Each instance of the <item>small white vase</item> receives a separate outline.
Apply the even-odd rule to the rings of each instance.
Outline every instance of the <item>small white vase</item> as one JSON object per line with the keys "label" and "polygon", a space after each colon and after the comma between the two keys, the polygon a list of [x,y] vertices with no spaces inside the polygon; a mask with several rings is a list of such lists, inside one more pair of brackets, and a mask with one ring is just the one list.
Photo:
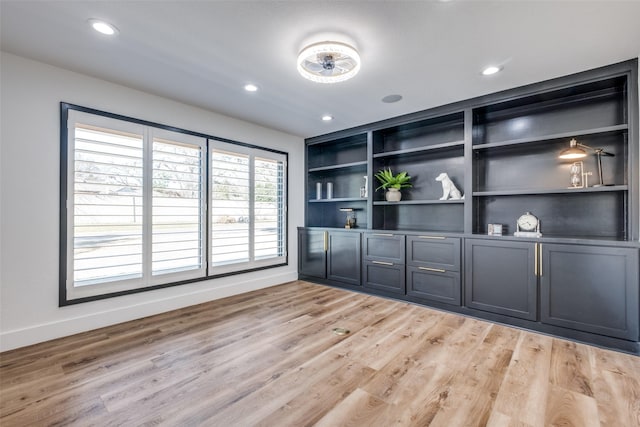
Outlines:
{"label": "small white vase", "polygon": [[389,188],[385,194],[385,197],[387,201],[392,202],[399,202],[401,199],[401,193],[399,189],[393,188]]}

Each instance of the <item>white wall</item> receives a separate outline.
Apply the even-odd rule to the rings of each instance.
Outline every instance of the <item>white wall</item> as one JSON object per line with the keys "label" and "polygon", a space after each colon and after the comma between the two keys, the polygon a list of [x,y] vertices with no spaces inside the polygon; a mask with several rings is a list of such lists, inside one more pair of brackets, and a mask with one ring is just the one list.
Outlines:
{"label": "white wall", "polygon": [[[296,227],[303,224],[303,181],[304,170],[303,139],[180,103],[3,52],[0,58],[1,131],[0,150],[0,351],[6,350],[240,293],[297,279],[297,258]],[[59,124],[59,105],[61,101],[231,139],[289,152],[289,266],[65,307],[58,307],[59,241],[59,163],[60,156]]]}

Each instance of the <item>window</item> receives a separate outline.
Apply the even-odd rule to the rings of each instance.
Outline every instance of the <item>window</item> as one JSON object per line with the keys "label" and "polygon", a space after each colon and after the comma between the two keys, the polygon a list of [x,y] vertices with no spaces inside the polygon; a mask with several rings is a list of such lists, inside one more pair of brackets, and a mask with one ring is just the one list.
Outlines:
{"label": "window", "polygon": [[210,274],[223,274],[228,272],[284,263],[286,259],[285,241],[286,243],[285,188],[286,156],[280,154],[254,148],[239,146],[210,139],[210,190],[211,201],[210,227],[211,233]]}
{"label": "window", "polygon": [[[61,305],[206,278],[286,263],[286,196],[286,155],[232,143],[209,140],[206,135],[198,136],[135,120],[62,104],[63,125],[61,205],[61,236],[63,255],[61,259]],[[207,176],[211,177],[207,195]]]}

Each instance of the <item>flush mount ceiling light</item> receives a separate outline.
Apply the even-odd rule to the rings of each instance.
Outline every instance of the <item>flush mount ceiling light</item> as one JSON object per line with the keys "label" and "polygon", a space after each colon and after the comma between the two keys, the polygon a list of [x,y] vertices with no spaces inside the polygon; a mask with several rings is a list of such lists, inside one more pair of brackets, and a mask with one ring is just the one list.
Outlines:
{"label": "flush mount ceiling light", "polygon": [[328,115],[324,115],[321,117],[322,121],[329,122],[327,121],[331,121],[333,120],[333,116],[326,114]]}
{"label": "flush mount ceiling light", "polygon": [[250,83],[244,86],[245,91],[250,92],[256,92],[258,89],[259,88],[255,85]]}
{"label": "flush mount ceiling light", "polygon": [[345,81],[355,76],[360,71],[360,57],[357,51],[352,47],[346,44],[339,42],[322,42],[310,45],[303,49],[299,55],[297,61],[297,69],[302,76],[312,81],[320,83],[333,83]]}
{"label": "flush mount ceiling light", "polygon": [[115,35],[118,33],[118,29],[114,26],[108,23],[101,20],[95,19],[89,19],[88,21],[94,30],[102,34],[112,36],[110,35]]}

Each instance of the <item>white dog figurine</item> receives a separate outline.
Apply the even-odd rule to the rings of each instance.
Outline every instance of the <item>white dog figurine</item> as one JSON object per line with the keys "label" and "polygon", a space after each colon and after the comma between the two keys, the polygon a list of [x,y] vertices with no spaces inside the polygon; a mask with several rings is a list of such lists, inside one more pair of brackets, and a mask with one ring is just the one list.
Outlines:
{"label": "white dog figurine", "polygon": [[446,200],[450,199],[455,200],[463,199],[464,198],[454,184],[450,178],[447,173],[441,173],[437,178],[436,176],[436,181],[440,181],[442,183],[443,191],[443,195],[439,200]]}

